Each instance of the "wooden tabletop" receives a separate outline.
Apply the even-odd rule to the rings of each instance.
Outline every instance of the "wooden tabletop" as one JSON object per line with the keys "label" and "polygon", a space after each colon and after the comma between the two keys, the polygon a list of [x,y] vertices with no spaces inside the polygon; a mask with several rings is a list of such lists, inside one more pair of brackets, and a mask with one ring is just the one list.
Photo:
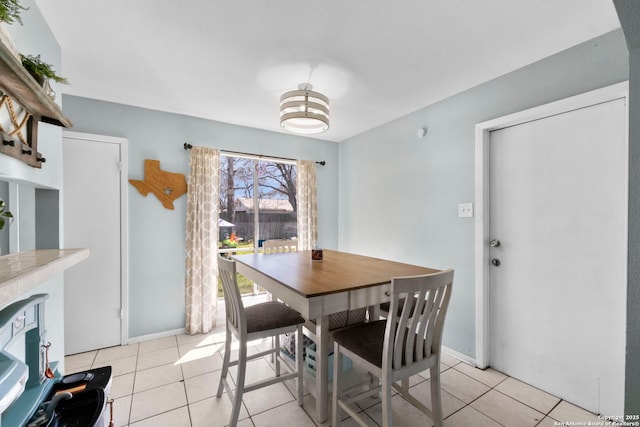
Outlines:
{"label": "wooden tabletop", "polygon": [[359,255],[329,250],[323,250],[323,261],[311,261],[311,251],[303,251],[265,255],[261,254],[249,254],[232,256],[235,260],[281,283],[301,295],[308,298],[389,283],[393,277],[418,275],[435,273],[439,270]]}

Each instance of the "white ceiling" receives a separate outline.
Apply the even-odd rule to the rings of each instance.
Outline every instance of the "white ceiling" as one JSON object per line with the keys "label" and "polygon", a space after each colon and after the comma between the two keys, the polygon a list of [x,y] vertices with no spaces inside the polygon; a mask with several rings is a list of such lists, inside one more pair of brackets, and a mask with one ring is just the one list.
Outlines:
{"label": "white ceiling", "polygon": [[235,0],[36,0],[62,48],[62,73],[72,84],[61,88],[63,93],[183,114],[279,132],[278,109],[280,94],[306,81],[331,99],[331,128],[317,138],[340,141],[619,27],[619,21],[612,0]]}

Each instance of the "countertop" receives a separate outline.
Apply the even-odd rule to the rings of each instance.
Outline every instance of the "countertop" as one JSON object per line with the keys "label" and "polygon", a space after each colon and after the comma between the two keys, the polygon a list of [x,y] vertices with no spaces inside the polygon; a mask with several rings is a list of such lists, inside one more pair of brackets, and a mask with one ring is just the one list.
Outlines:
{"label": "countertop", "polygon": [[0,256],[0,307],[9,303],[51,277],[89,257],[89,249],[84,248],[76,249],[48,249],[27,251]]}

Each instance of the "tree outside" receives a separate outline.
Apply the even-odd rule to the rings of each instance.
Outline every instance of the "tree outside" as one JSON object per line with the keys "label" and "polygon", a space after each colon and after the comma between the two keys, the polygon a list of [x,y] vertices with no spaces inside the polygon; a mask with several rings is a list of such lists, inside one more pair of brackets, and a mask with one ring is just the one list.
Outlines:
{"label": "tree outside", "polygon": [[[297,239],[297,211],[296,188],[297,169],[295,164],[232,156],[221,156],[220,166],[219,233],[219,247],[226,252],[230,251],[235,254],[250,253],[261,246],[261,241],[273,239]],[[238,284],[242,293],[254,293],[254,283],[238,274]],[[256,211],[258,216],[258,233],[256,233]],[[258,205],[256,207],[254,196],[257,192]],[[218,296],[222,295],[221,285]]]}

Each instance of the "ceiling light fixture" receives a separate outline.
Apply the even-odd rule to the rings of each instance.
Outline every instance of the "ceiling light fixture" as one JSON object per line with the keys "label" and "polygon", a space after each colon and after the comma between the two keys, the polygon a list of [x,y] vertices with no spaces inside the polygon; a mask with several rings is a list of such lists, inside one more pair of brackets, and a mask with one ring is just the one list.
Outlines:
{"label": "ceiling light fixture", "polygon": [[280,124],[282,128],[290,132],[302,134],[314,134],[323,132],[329,129],[329,99],[322,94],[312,90],[312,85],[308,83],[303,83],[298,86],[298,90],[288,91],[281,96],[280,107]]}

